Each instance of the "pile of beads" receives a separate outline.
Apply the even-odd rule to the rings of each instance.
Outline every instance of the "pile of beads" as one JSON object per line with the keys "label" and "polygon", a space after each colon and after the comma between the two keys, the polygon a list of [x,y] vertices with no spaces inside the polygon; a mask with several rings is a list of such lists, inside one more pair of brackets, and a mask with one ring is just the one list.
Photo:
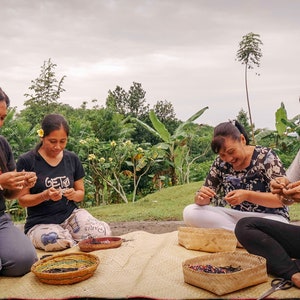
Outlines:
{"label": "pile of beads", "polygon": [[223,274],[229,273],[236,272],[241,270],[241,267],[231,267],[233,266],[218,267],[210,265],[189,265],[187,266],[195,271],[196,271],[208,273]]}

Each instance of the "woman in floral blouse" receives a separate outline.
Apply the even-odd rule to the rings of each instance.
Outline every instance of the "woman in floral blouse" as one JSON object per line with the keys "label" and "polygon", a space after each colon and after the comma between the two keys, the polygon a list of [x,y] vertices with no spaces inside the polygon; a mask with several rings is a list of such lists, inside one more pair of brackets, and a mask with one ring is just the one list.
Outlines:
{"label": "woman in floral blouse", "polygon": [[222,123],[215,127],[213,139],[211,143],[212,150],[218,155],[212,165],[203,186],[195,194],[195,203],[187,206],[183,212],[183,217],[184,221],[187,226],[208,228],[223,228],[233,231],[238,220],[244,217],[251,216],[266,218],[289,223],[289,216],[287,207],[282,202],[283,197],[277,194],[272,194],[269,186],[272,179],[279,177],[285,176],[285,170],[280,159],[272,149],[266,147],[249,145],[249,139],[243,127],[236,121]]}

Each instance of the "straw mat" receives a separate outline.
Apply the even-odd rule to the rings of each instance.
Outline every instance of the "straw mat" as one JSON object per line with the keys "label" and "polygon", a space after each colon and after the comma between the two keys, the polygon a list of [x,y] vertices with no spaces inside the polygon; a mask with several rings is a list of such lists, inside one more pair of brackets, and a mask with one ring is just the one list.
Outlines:
{"label": "straw mat", "polygon": [[[43,299],[102,298],[112,299],[121,298],[135,298],[142,297],[156,299],[220,299],[220,297],[212,293],[184,282],[182,262],[188,259],[209,253],[186,249],[178,244],[178,231],[161,234],[153,234],[142,231],[136,231],[121,236],[124,240],[119,248],[101,250],[90,252],[100,258],[100,263],[93,276],[86,280],[70,285],[50,285],[40,282],[32,272],[18,278],[0,277],[0,299]],[[222,299],[254,299],[258,297],[270,288],[271,276],[267,282],[247,288],[222,296]],[[275,292],[271,297],[280,299],[300,297],[300,290],[294,287],[288,290]],[[77,246],[56,254],[80,251]],[[45,252],[38,251],[39,256],[45,255]],[[245,251],[239,247],[236,251]]]}

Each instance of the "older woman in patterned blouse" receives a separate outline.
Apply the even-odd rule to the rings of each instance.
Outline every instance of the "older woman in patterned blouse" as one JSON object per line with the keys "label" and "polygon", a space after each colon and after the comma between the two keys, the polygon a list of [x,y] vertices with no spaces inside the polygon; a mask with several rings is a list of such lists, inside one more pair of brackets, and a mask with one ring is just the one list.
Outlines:
{"label": "older woman in patterned blouse", "polygon": [[203,186],[195,193],[195,203],[187,206],[183,212],[183,217],[184,221],[187,226],[207,228],[222,228],[234,231],[235,226],[239,219],[249,216],[265,218],[280,221],[285,223],[289,223],[289,216],[287,207],[282,201],[284,197],[278,194],[272,194],[270,190],[270,183],[272,179],[279,177],[285,176],[286,172],[280,159],[272,149],[266,147],[249,145],[249,140],[244,128],[236,121],[232,121],[222,123],[215,127],[213,139],[211,143],[212,150],[218,155],[212,165]]}

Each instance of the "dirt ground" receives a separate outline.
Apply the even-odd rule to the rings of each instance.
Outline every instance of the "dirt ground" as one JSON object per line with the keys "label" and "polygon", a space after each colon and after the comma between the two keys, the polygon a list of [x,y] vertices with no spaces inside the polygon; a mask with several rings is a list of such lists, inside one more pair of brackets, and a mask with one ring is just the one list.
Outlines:
{"label": "dirt ground", "polygon": [[131,221],[129,222],[117,222],[109,223],[110,227],[111,227],[112,233],[115,236],[119,236],[130,232],[137,231],[145,231],[150,233],[154,233],[158,234],[163,233],[170,232],[178,230],[178,227],[184,226],[184,223],[181,221]]}
{"label": "dirt ground", "polygon": [[[119,236],[130,232],[137,231],[145,231],[151,233],[155,233],[157,234],[170,232],[178,230],[179,227],[185,226],[185,224],[181,221],[131,221],[127,222],[117,222],[109,223],[110,227],[111,227],[112,233],[115,236]],[[300,221],[296,221],[291,223],[291,224],[300,226]]]}

